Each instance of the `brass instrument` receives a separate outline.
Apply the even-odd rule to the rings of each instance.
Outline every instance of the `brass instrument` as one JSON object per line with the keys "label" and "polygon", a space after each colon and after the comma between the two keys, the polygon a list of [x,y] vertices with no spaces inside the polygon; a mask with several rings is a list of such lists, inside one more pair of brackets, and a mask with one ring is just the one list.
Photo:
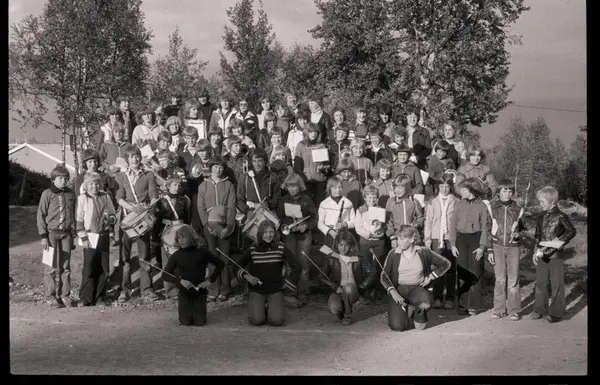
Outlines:
{"label": "brass instrument", "polygon": [[289,235],[292,230],[293,230],[299,225],[310,218],[310,216],[307,216],[289,225],[282,225],[281,230],[283,235]]}

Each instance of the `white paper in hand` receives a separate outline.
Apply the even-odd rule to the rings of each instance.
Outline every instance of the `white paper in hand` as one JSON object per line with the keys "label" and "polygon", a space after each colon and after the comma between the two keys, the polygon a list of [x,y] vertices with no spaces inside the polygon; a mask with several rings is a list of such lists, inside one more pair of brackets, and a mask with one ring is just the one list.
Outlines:
{"label": "white paper in hand", "polygon": [[48,265],[46,266],[54,267],[54,254],[55,250],[53,247],[49,247],[48,250],[43,250],[42,260],[43,264]]}
{"label": "white paper in hand", "polygon": [[154,152],[151,147],[150,145],[145,145],[140,149],[142,157],[143,158],[151,158],[154,156]]}
{"label": "white paper in hand", "polygon": [[327,148],[321,148],[319,149],[315,149],[311,150],[313,161],[314,162],[325,162],[329,161],[329,157]]}
{"label": "white paper in hand", "polygon": [[377,220],[383,223],[387,222],[386,221],[386,211],[384,208],[374,207],[369,207],[368,210],[369,219],[370,221]]}
{"label": "white paper in hand", "polygon": [[321,252],[326,255],[328,255],[332,253],[332,249],[325,245],[324,245],[318,250]]}
{"label": "white paper in hand", "polygon": [[298,219],[302,218],[301,206],[297,204],[294,204],[285,202],[284,204],[285,216],[293,218]]}
{"label": "white paper in hand", "polygon": [[549,247],[557,249],[564,245],[564,242],[561,241],[557,239],[550,241],[546,241],[540,242],[540,246],[547,247]]}
{"label": "white paper in hand", "polygon": [[[97,248],[99,236],[99,234],[97,233],[88,232],[87,234],[90,245],[90,247],[94,249]],[[78,243],[79,246],[83,246],[83,242],[82,242],[81,238],[79,238]]]}

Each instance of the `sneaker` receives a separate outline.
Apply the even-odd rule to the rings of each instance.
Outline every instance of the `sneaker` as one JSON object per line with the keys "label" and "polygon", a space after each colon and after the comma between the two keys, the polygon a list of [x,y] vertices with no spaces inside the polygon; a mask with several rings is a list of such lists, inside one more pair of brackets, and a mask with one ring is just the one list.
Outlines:
{"label": "sneaker", "polygon": [[504,317],[506,315],[504,314],[496,313],[492,313],[491,318],[492,319],[500,319]]}
{"label": "sneaker", "polygon": [[64,296],[60,298],[62,299],[63,304],[67,307],[75,307],[77,306],[76,302],[71,299],[71,298]]}
{"label": "sneaker", "polygon": [[292,296],[285,296],[284,298],[285,304],[292,308],[299,308],[303,306],[305,304],[297,298]]}
{"label": "sneaker", "polygon": [[469,313],[467,309],[461,306],[458,306],[457,309],[457,313],[460,315],[465,315],[469,314]]}
{"label": "sneaker", "polygon": [[144,294],[143,297],[144,300],[152,301],[153,302],[159,300],[160,298],[157,294],[151,291]]}
{"label": "sneaker", "polygon": [[511,314],[509,318],[509,320],[513,321],[517,321],[521,319],[521,316],[517,314]]}
{"label": "sneaker", "polygon": [[352,320],[351,317],[343,317],[341,320],[341,324],[344,326],[348,326],[352,324]]}
{"label": "sneaker", "polygon": [[478,310],[473,308],[469,308],[468,310],[468,314],[472,316],[476,315],[478,314]]}
{"label": "sneaker", "polygon": [[553,323],[561,321],[560,320],[560,318],[554,316],[547,314],[549,315],[544,316],[544,317],[549,323]]}
{"label": "sneaker", "polygon": [[95,305],[91,302],[89,302],[81,300],[80,302],[79,300],[79,305],[77,306],[82,307],[88,307],[93,306]]}
{"label": "sneaker", "polygon": [[215,302],[217,298],[217,296],[207,295],[207,301],[210,302]]}
{"label": "sneaker", "polygon": [[454,304],[453,300],[446,300],[444,303],[443,308],[446,310],[452,310],[454,308]]}
{"label": "sneaker", "polygon": [[441,309],[442,305],[441,300],[439,299],[435,299],[433,303],[433,309]]}
{"label": "sneaker", "polygon": [[219,302],[223,302],[227,300],[228,299],[228,295],[222,294],[221,294],[217,297],[217,301]]}
{"label": "sneaker", "polygon": [[56,298],[50,298],[52,299],[48,299],[47,302],[50,306],[51,308],[56,309],[60,308],[65,307],[64,303],[60,300]]}
{"label": "sneaker", "polygon": [[542,315],[536,312],[532,312],[531,314],[530,312],[529,318],[532,320],[537,320],[543,317],[542,316]]}
{"label": "sneaker", "polygon": [[122,290],[118,298],[118,304],[122,304],[126,303],[129,299],[129,294],[126,290]]}

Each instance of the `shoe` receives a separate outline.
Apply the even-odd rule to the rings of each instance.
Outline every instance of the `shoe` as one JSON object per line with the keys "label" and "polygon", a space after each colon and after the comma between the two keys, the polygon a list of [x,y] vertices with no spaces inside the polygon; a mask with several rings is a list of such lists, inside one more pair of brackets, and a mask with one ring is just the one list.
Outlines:
{"label": "shoe", "polygon": [[93,306],[95,305],[91,302],[81,301],[79,303],[79,307],[88,307]]}
{"label": "shoe", "polygon": [[560,321],[560,318],[553,316],[549,314],[543,317],[550,323],[555,323]]}
{"label": "shoe", "polygon": [[219,302],[223,302],[227,300],[228,299],[228,295],[221,294],[217,297],[217,301]]}
{"label": "shoe", "polygon": [[112,303],[108,298],[104,297],[101,297],[97,299],[96,304],[102,306],[107,307],[112,305]]}
{"label": "shoe", "polygon": [[352,324],[352,319],[349,317],[343,317],[341,320],[341,324],[344,326],[348,326]]}
{"label": "shoe", "polygon": [[146,300],[154,302],[155,301],[159,300],[160,298],[157,294],[151,291],[143,295],[143,299]]}
{"label": "shoe", "polygon": [[452,310],[454,307],[454,302],[451,300],[446,300],[444,303],[443,308],[446,310]]}
{"label": "shoe", "polygon": [[56,298],[50,298],[52,299],[48,299],[48,304],[49,304],[51,308],[56,309],[65,307],[64,303],[60,300]]}
{"label": "shoe", "polygon": [[504,317],[505,315],[506,314],[492,313],[491,319],[500,319]]}
{"label": "shoe", "polygon": [[66,307],[77,307],[76,302],[74,302],[71,298],[64,296],[65,297],[61,297],[61,299],[63,303]]}
{"label": "shoe", "polygon": [[121,241],[119,240],[113,240],[111,244],[111,246],[119,246],[121,243]]}
{"label": "shoe", "polygon": [[521,319],[521,316],[517,314],[511,314],[509,318],[509,320],[513,321],[517,321]]}
{"label": "shoe", "polygon": [[471,308],[469,309],[468,310],[468,314],[472,316],[476,315],[478,314],[478,310],[476,309]]}
{"label": "shoe", "polygon": [[435,299],[433,303],[433,309],[441,309],[442,305],[441,300],[439,299]]}
{"label": "shoe", "polygon": [[122,304],[126,303],[129,299],[129,294],[126,290],[122,290],[118,298],[118,304]]}
{"label": "shoe", "polygon": [[537,320],[543,317],[542,316],[542,315],[536,312],[532,312],[531,314],[530,312],[529,318],[532,320]]}
{"label": "shoe", "polygon": [[292,296],[284,296],[285,304],[292,308],[299,308],[303,306],[305,304],[297,298]]}
{"label": "shoe", "polygon": [[207,296],[207,301],[210,302],[215,302],[217,298],[216,296],[208,295]]}
{"label": "shoe", "polygon": [[468,315],[469,313],[467,309],[461,306],[460,306],[456,308],[458,315]]}

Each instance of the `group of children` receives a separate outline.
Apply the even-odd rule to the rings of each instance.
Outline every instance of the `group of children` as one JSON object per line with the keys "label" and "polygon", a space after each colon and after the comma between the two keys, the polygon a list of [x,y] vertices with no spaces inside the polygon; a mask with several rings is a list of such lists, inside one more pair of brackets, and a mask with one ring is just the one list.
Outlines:
{"label": "group of children", "polygon": [[[355,123],[346,123],[344,110],[334,108],[333,119],[322,109],[323,101],[317,94],[308,97],[308,109],[298,104],[297,95],[290,94],[271,111],[272,100],[263,97],[261,113],[249,112],[247,100],[241,99],[236,109],[230,98],[222,97],[217,108],[212,107],[206,90],[180,107],[178,94],[166,106],[153,102],[139,116],[139,125],[134,127],[126,98],[108,112],[109,121],[99,130],[97,150],[85,149],[82,158],[83,172],[77,176],[73,190],[68,187],[69,171],[58,165],[51,174],[53,186],[42,194],[38,210],[38,227],[44,249],[55,248],[56,263],[46,267],[46,294],[54,307],[77,306],[70,298],[70,253],[78,236],[84,253],[80,305],[111,304],[106,295],[110,244],[119,245],[119,262],[124,273],[117,302],[124,303],[131,298],[131,247],[136,242],[140,263],[140,293],[145,300],[158,301],[152,281],[152,257],[163,270],[165,297],[178,299],[179,321],[185,325],[203,325],[206,321],[206,302],[227,300],[233,278],[248,285],[249,322],[253,325],[282,325],[285,320],[285,300],[298,306],[309,301],[311,275],[330,287],[329,309],[345,325],[351,325],[353,305],[360,299],[374,301],[384,294],[388,297],[388,322],[390,329],[425,328],[429,308],[457,309],[462,314],[476,315],[481,309],[481,281],[486,254],[496,273],[493,318],[520,319],[519,273],[519,241],[524,231],[523,210],[514,199],[512,181],[495,181],[479,147],[466,147],[457,137],[457,125],[450,120],[437,134],[418,124],[417,112],[408,111],[405,126],[392,123],[390,105],[379,105],[379,122],[368,124],[366,107],[357,107]],[[547,186],[536,194],[544,211],[537,223],[535,261],[538,272],[534,318],[544,316],[553,323],[564,315],[564,281],[560,251],[576,234],[567,216],[558,209],[556,189]],[[151,213],[156,220],[151,230],[132,238],[122,227],[122,221],[130,213]],[[255,220],[257,229],[251,246],[246,226]],[[548,311],[546,284],[551,279],[553,300]],[[563,244],[557,249],[539,243],[558,239]],[[311,250],[314,244],[323,245],[318,253]]]}

